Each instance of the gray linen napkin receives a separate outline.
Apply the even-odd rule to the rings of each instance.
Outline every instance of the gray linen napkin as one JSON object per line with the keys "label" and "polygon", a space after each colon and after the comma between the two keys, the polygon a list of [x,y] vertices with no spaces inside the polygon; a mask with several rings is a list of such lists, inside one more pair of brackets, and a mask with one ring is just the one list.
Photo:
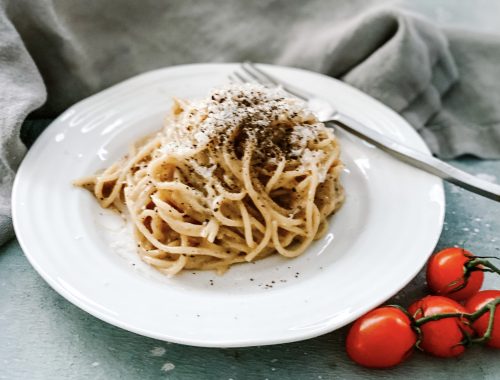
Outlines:
{"label": "gray linen napkin", "polygon": [[[47,90],[48,102],[30,118],[53,118],[73,103],[99,90],[143,71],[171,65],[196,62],[213,62],[250,60],[302,67],[337,77],[375,97],[402,114],[421,134],[436,154],[448,158],[468,153],[485,158],[500,158],[500,81],[494,80],[500,76],[500,45],[498,38],[440,29],[419,17],[401,10],[380,8],[380,2],[365,0],[351,2],[324,0],[295,1],[279,0],[240,1],[222,0],[203,2],[192,0],[160,2],[152,0],[70,1],[63,2],[26,0],[0,1],[0,189],[0,245],[12,236],[10,220],[10,190],[14,172],[25,150],[19,139],[21,125],[27,114],[44,103]],[[35,123],[25,123],[24,135],[33,140]]]}
{"label": "gray linen napkin", "polygon": [[12,237],[12,230],[10,214],[10,201],[12,185],[16,170],[26,150],[19,137],[21,125],[28,114],[43,104],[47,95],[41,77],[34,63],[9,20],[0,11],[0,246]]}

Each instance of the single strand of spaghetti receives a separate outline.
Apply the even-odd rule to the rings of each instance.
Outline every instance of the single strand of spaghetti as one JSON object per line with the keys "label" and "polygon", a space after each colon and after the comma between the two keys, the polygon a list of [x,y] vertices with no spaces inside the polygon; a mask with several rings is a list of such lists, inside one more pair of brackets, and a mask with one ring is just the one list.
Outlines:
{"label": "single strand of spaghetti", "polygon": [[256,207],[264,218],[266,230],[262,239],[256,247],[251,252],[246,255],[245,259],[249,261],[253,260],[268,243],[271,239],[272,233],[271,219],[269,214],[266,209],[261,206],[261,200],[258,193],[256,191],[253,186],[250,174],[250,163],[252,154],[252,150],[254,147],[254,143],[246,142],[244,153],[242,160],[243,164],[242,178],[246,189],[249,195]]}
{"label": "single strand of spaghetti", "polygon": [[177,207],[181,207],[182,214],[188,216],[195,221],[199,222],[203,222],[210,217],[211,212],[210,209],[198,203],[197,198],[193,198],[191,193],[182,190],[180,191],[168,192],[162,191],[158,194],[159,198],[164,200],[168,203],[175,205]]}
{"label": "single strand of spaghetti", "polygon": [[[230,174],[229,176],[227,172],[224,172],[224,175],[223,173],[222,178],[226,184],[227,183],[230,186],[235,186],[237,183],[233,178],[232,179]],[[240,184],[238,181],[238,186]]]}
{"label": "single strand of spaghetti", "polygon": [[289,244],[290,245],[297,236],[296,234],[292,233],[282,233],[280,234],[278,229],[278,235],[280,239],[280,241],[283,247],[287,248]]}
{"label": "single strand of spaghetti", "polygon": [[214,163],[222,168],[223,172],[230,174],[236,178],[236,179],[241,180],[241,173],[234,169],[234,165],[231,165],[230,161],[226,160],[226,154],[228,154],[227,147],[233,144],[233,139],[228,139],[222,148],[222,152],[216,150],[214,146],[210,145],[207,147],[209,156],[213,159]]}
{"label": "single strand of spaghetti", "polygon": [[227,226],[236,227],[243,227],[244,223],[241,219],[231,219],[222,214],[220,206],[217,210],[219,211],[214,211],[214,215],[217,220],[222,224]]}
{"label": "single strand of spaghetti", "polygon": [[156,206],[160,209],[161,209],[166,213],[178,219],[183,219],[181,218],[185,215],[181,212],[180,212],[169,204],[161,199],[155,194],[151,196],[151,199]]}
{"label": "single strand of spaghetti", "polygon": [[154,184],[158,189],[174,191],[182,192],[186,192],[190,194],[194,198],[202,205],[207,204],[206,199],[202,192],[186,184],[175,181],[167,181],[165,182],[154,182]]}
{"label": "single strand of spaghetti", "polygon": [[180,193],[174,192],[170,198],[181,202],[183,209],[184,214],[189,216],[191,220],[192,219],[197,222],[203,222],[211,217],[210,209],[207,208],[201,205],[189,196],[189,194],[184,193]]}
{"label": "single strand of spaghetti", "polygon": [[285,167],[286,162],[285,158],[282,158],[279,164],[278,164],[274,173],[268,181],[265,187],[265,192],[270,193],[274,187],[281,175]]}
{"label": "single strand of spaghetti", "polygon": [[211,248],[210,249],[197,247],[171,247],[166,245],[162,243],[156,239],[152,235],[147,229],[147,228],[140,223],[137,224],[137,226],[142,234],[156,247],[163,250],[168,253],[175,254],[201,255],[205,255],[222,258],[226,256],[226,255],[219,246],[218,250]]}
{"label": "single strand of spaghetti", "polygon": [[[279,227],[285,230],[300,236],[304,236],[307,235],[307,231],[304,230],[304,228],[293,226],[286,223],[279,223],[279,221],[277,220],[275,220],[278,224]],[[302,225],[304,222],[303,220],[299,220]]]}
{"label": "single strand of spaghetti", "polygon": [[[145,255],[159,259],[164,259],[168,254],[165,252],[161,250],[157,249],[150,249],[148,250],[142,250],[139,252],[143,255]],[[172,246],[170,242],[169,245],[171,245]]]}
{"label": "single strand of spaghetti", "polygon": [[221,197],[217,195],[217,193],[215,189],[212,185],[211,180],[209,180],[204,186],[204,188],[208,205],[210,206],[212,210],[216,207],[217,207],[218,200],[222,199]]}
{"label": "single strand of spaghetti", "polygon": [[202,232],[201,237],[203,238],[207,238],[208,235],[210,231],[206,228],[206,227],[210,221],[209,219],[206,219],[204,223],[203,224],[205,227]]}
{"label": "single strand of spaghetti", "polygon": [[297,184],[295,186],[296,191],[299,192],[305,191],[305,190],[309,189],[311,180],[311,178],[309,174],[307,177]]}
{"label": "single strand of spaghetti", "polygon": [[317,209],[314,203],[314,200],[318,183],[318,171],[316,165],[311,167],[310,181],[310,185],[307,193],[306,214],[306,229],[309,234],[311,234],[313,230],[313,207]]}
{"label": "single strand of spaghetti", "polygon": [[220,229],[220,235],[221,239],[225,237],[227,237],[242,244],[245,244],[245,240],[243,235],[241,229],[230,227],[225,226],[221,226]]}
{"label": "single strand of spaghetti", "polygon": [[148,262],[153,265],[159,269],[163,272],[170,275],[174,275],[182,270],[186,262],[186,258],[184,255],[180,255],[178,259],[172,262],[168,262],[164,260],[160,260],[153,258],[147,256],[143,257],[144,261]]}
{"label": "single strand of spaghetti", "polygon": [[205,225],[205,227],[202,232],[202,236],[200,237],[206,238],[210,243],[214,243],[213,242],[218,233],[219,229],[219,225],[212,217]]}
{"label": "single strand of spaghetti", "polygon": [[[165,269],[171,267],[175,264],[176,261],[170,260],[159,259],[151,256],[143,255],[141,258],[147,263],[156,267],[159,268]],[[182,256],[184,255],[179,255]]]}
{"label": "single strand of spaghetti", "polygon": [[273,190],[276,184],[281,176],[281,173],[283,173],[283,169],[285,169],[285,165],[286,161],[284,157],[278,165],[271,178],[267,181],[265,189],[268,194]]}
{"label": "single strand of spaghetti", "polygon": [[184,235],[185,234],[180,234],[180,246],[182,247],[186,247],[190,246],[189,241],[189,240],[188,236]]}
{"label": "single strand of spaghetti", "polygon": [[127,161],[125,159],[121,159],[104,170],[95,176],[102,179],[102,181],[113,181],[117,179],[122,171],[124,166],[123,163]]}
{"label": "single strand of spaghetti", "polygon": [[266,229],[265,225],[260,222],[257,218],[260,214],[259,210],[257,210],[254,206],[252,202],[246,202],[243,200],[242,202],[247,212],[248,212],[250,216],[251,225],[255,228],[257,232],[264,234],[264,233]]}
{"label": "single strand of spaghetti", "polygon": [[[224,225],[235,227],[243,227],[243,220],[238,218],[232,218],[222,213],[222,207],[224,206],[231,211],[234,216],[240,213],[236,205],[233,204],[231,200],[226,199],[225,200],[223,196],[219,196],[215,198],[214,203],[216,206],[216,212],[214,209],[214,216]],[[242,202],[237,202],[238,205]]]}
{"label": "single strand of spaghetti", "polygon": [[162,220],[167,223],[170,228],[180,234],[188,236],[197,237],[202,237],[203,229],[204,231],[205,226],[201,225],[197,225],[177,219],[168,214],[165,210],[158,206],[158,213]]}
{"label": "single strand of spaghetti", "polygon": [[[203,230],[203,226],[201,225],[185,222],[183,219],[184,213],[178,211],[173,207],[169,204],[160,199],[154,194],[151,198],[153,202],[157,207],[157,210],[162,219],[173,229],[180,233],[184,233],[173,227],[173,223],[183,223],[183,225],[178,227],[184,229],[188,227],[193,228],[193,231]],[[192,236],[201,236],[197,234],[198,235],[189,235]]]}
{"label": "single strand of spaghetti", "polygon": [[[250,216],[250,218],[251,226],[255,228],[258,232],[264,233],[266,228],[265,227],[262,223],[252,216]],[[249,212],[248,208],[244,204],[244,206],[248,213]]]}
{"label": "single strand of spaghetti", "polygon": [[92,176],[88,176],[80,178],[74,181],[73,180],[73,185],[86,188],[89,187],[95,188],[96,179],[96,175],[90,175]]}
{"label": "single strand of spaghetti", "polygon": [[[241,166],[238,162],[238,160],[234,157],[232,156],[235,156],[226,149],[228,148],[224,146],[222,155],[223,159],[219,161],[222,167],[228,172],[232,174],[234,177],[240,181],[242,181]],[[231,140],[226,144],[233,144],[233,140]]]}
{"label": "single strand of spaghetti", "polygon": [[307,174],[307,171],[302,168],[296,168],[298,169],[290,170],[284,170],[281,176],[282,177],[281,179],[285,181],[288,181],[297,177],[303,176]]}
{"label": "single strand of spaghetti", "polygon": [[[167,180],[171,180],[173,176],[174,171],[180,166],[184,165],[182,161],[176,156],[172,154],[166,154],[155,159],[148,163],[148,170],[151,177],[157,182]],[[166,176],[168,178],[163,178]]]}
{"label": "single strand of spaghetti", "polygon": [[[279,212],[275,210],[270,209],[269,212],[272,216],[273,220],[277,220],[281,225],[293,226],[297,226],[303,223],[303,221],[301,220],[296,219],[288,217]],[[268,206],[268,202],[266,202],[266,206]]]}
{"label": "single strand of spaghetti", "polygon": [[219,229],[220,225],[217,221],[216,219],[212,218],[207,225],[207,238],[208,242],[213,243],[215,240],[217,236]]}
{"label": "single strand of spaghetti", "polygon": [[322,219],[318,227],[318,231],[316,233],[314,240],[318,240],[323,237],[326,233],[328,229],[328,222],[324,219]]}
{"label": "single strand of spaghetti", "polygon": [[136,241],[138,244],[138,246],[144,250],[148,250],[155,249],[154,245],[146,238],[136,226],[134,221],[131,216],[131,220],[134,224],[133,227],[133,231],[134,237]]}
{"label": "single strand of spaghetti", "polygon": [[307,176],[307,172],[303,169],[299,169],[301,170],[284,170],[280,177],[276,182],[274,185],[274,188],[278,188],[291,189],[296,188],[297,184],[297,182],[296,178],[299,177],[303,176]]}
{"label": "single strand of spaghetti", "polygon": [[233,193],[226,190],[220,182],[221,181],[215,180],[214,182],[214,186],[219,193],[226,198],[234,201],[238,201],[243,199],[246,195],[246,191],[242,191],[237,193]]}
{"label": "single strand of spaghetti", "polygon": [[252,248],[255,246],[255,242],[253,238],[252,227],[252,225],[250,217],[248,212],[243,202],[238,202],[240,213],[242,217],[245,236],[245,239],[248,246]]}

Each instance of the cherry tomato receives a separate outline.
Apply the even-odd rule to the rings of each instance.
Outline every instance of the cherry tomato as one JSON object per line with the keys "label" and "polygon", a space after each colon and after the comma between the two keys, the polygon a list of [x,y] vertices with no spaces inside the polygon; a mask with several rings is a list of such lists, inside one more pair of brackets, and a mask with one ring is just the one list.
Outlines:
{"label": "cherry tomato", "polygon": [[[467,299],[479,291],[483,283],[484,275],[482,271],[472,271],[466,282],[464,282],[465,264],[476,257],[472,253],[462,248],[447,248],[432,256],[429,260],[426,273],[428,285],[433,294],[444,295],[455,300],[460,301]],[[461,286],[461,290],[453,291]]]}
{"label": "cherry tomato", "polygon": [[410,355],[413,347],[417,340],[417,336],[411,326],[411,320],[403,311],[395,307],[387,306],[372,310],[357,320],[352,326],[349,331],[346,344],[347,352],[350,358],[357,363],[363,366],[371,368],[387,368],[392,367],[400,363]]}
{"label": "cherry tomato", "polygon": [[[465,306],[470,313],[475,312],[489,302],[494,300],[500,297],[500,290],[487,290],[483,291],[480,291],[467,301]],[[496,305],[493,328],[490,339],[486,344],[491,347],[500,349],[500,305]],[[484,314],[471,325],[479,336],[483,336],[487,329],[490,315],[490,311]]]}
{"label": "cherry tomato", "polygon": [[[420,326],[422,334],[419,346],[426,352],[439,357],[450,357],[457,356],[463,353],[465,349],[462,343],[465,333],[470,335],[473,331],[468,325],[466,319],[457,317],[452,317],[434,321],[430,321]],[[466,313],[466,309],[454,300],[445,297],[437,296],[427,296],[414,303],[408,308],[408,312],[414,317],[417,322],[420,318],[432,316],[437,314],[454,313]]]}

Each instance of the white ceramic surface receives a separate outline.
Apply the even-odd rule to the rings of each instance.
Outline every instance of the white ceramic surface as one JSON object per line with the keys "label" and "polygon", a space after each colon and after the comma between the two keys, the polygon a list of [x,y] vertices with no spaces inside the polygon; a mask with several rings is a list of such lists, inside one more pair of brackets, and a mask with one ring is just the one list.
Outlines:
{"label": "white ceramic surface", "polygon": [[[53,288],[71,302],[100,319],[133,332],[164,340],[198,346],[234,347],[271,344],[295,341],[320,335],[345,325],[395,294],[417,274],[435,246],[441,231],[444,214],[443,186],[440,180],[397,161],[367,144],[339,132],[346,169],[342,176],[347,198],[343,207],[331,220],[329,233],[296,259],[272,257],[253,264],[237,265],[222,276],[209,272],[189,272],[168,279],[140,261],[133,250],[133,243],[120,217],[99,207],[89,192],[71,186],[72,180],[94,172],[122,156],[133,139],[159,128],[174,95],[181,98],[201,98],[212,88],[225,83],[227,74],[237,67],[232,64],[199,64],[173,67],[146,73],[128,80],[80,102],[68,109],[47,128],[28,153],[19,170],[13,190],[13,220],[18,239],[31,264]],[[429,152],[420,137],[400,116],[370,97],[338,81],[315,73],[285,67],[265,66],[272,74],[316,93],[335,103],[337,107],[382,133],[424,152]]]}

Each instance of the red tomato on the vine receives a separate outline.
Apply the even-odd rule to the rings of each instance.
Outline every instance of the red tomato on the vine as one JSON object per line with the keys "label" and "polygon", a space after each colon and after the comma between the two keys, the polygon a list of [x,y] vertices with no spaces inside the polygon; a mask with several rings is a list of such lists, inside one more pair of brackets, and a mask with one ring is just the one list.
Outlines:
{"label": "red tomato on the vine", "polygon": [[465,265],[475,257],[472,253],[462,248],[447,248],[435,254],[428,261],[426,274],[428,286],[434,294],[441,295],[460,301],[467,299],[478,292],[483,283],[484,275],[483,271],[472,271],[466,280],[464,279],[465,269]]}
{"label": "red tomato on the vine", "polygon": [[371,368],[388,368],[399,364],[411,354],[413,347],[417,340],[417,336],[411,325],[411,320],[406,313],[395,307],[388,306],[375,309],[369,312],[357,320],[352,326],[349,331],[346,344],[347,352],[351,359],[360,365]]}
{"label": "red tomato on the vine", "polygon": [[[481,291],[468,300],[465,306],[470,313],[477,311],[488,303],[500,297],[500,290],[484,290],[486,291]],[[493,328],[490,339],[487,341],[486,345],[495,348],[500,349],[500,305],[496,305],[495,311]],[[487,329],[490,316],[490,312],[486,312],[471,325],[479,336],[483,336]]]}
{"label": "red tomato on the vine", "polygon": [[[451,317],[434,321],[430,321],[420,326],[422,334],[419,347],[426,352],[439,357],[450,357],[457,356],[463,353],[465,349],[463,344],[465,337],[465,333],[471,335],[473,331],[468,325],[466,319],[458,317]],[[466,309],[454,300],[445,297],[437,296],[427,296],[414,303],[408,308],[408,312],[413,316],[418,324],[419,319],[439,314],[452,313],[466,313]]]}

